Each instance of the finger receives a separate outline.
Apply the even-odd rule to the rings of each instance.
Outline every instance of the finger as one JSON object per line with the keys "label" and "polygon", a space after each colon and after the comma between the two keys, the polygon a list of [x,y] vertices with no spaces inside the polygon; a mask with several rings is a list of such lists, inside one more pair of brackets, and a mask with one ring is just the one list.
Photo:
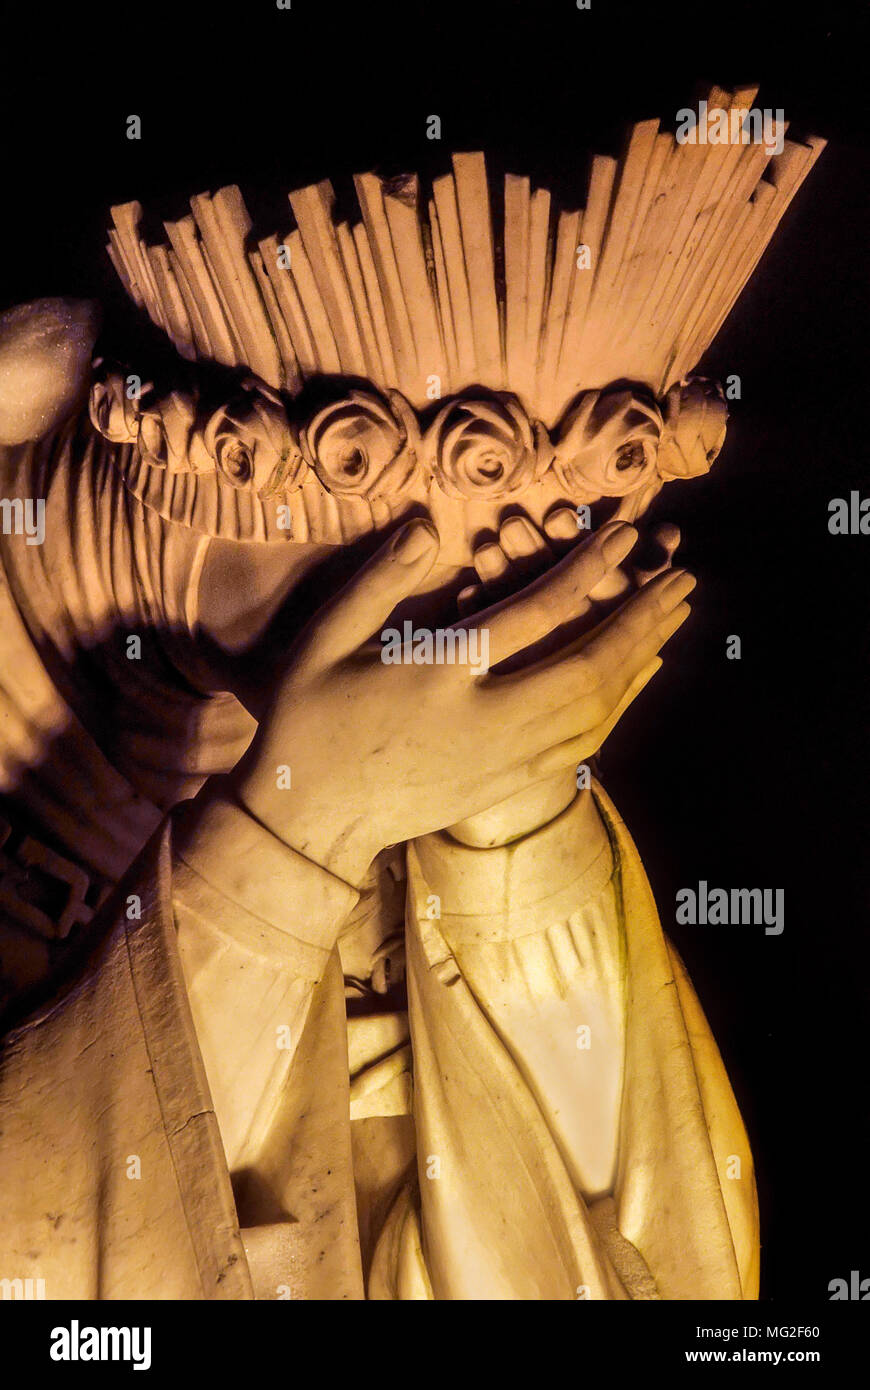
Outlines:
{"label": "finger", "polygon": [[[685,622],[692,610],[687,603],[680,602],[667,612],[646,615],[643,630],[635,631],[628,646],[624,645],[624,630],[609,628],[610,647],[600,647],[591,661],[588,655],[588,641],[574,644],[571,654],[511,676],[492,676],[491,688],[504,699],[503,719],[536,727],[543,747],[582,731],[605,719],[632,680]],[[578,727],[556,735],[556,729],[570,724],[573,719]]]}
{"label": "finger", "polygon": [[502,523],[499,534],[499,545],[510,563],[506,579],[513,592],[529,583],[544,570],[554,562],[555,556],[542,532],[524,516],[515,515],[508,518]]}
{"label": "finger", "polygon": [[549,540],[557,543],[577,541],[578,536],[577,515],[573,509],[565,507],[560,507],[549,515],[544,522],[544,530]]}
{"label": "finger", "polygon": [[541,556],[549,562],[554,558],[552,552],[535,527],[523,517],[515,516],[507,520],[500,529],[499,542],[485,542],[474,550],[472,559],[481,584],[467,587],[456,597],[460,616],[469,615],[482,605],[484,598],[484,586],[496,590],[496,595],[489,595],[489,603],[494,602],[499,590],[511,582],[514,588],[522,586],[527,570],[520,563],[525,556]]}
{"label": "finger", "polygon": [[625,593],[630,587],[630,580],[623,568],[617,566],[606,574],[602,581],[589,593],[589,598],[596,603],[607,603]]}
{"label": "finger", "polygon": [[398,603],[413,593],[431,569],[439,552],[439,536],[431,522],[417,519],[404,526],[380,548],[372,558],[318,615],[309,637],[309,654],[317,665],[323,667],[333,664],[359,648],[383,625]]}
{"label": "finger", "polygon": [[552,552],[543,533],[525,516],[516,515],[508,518],[502,524],[499,534],[499,542],[506,555],[512,560],[519,560],[537,557],[546,558],[552,556]]}
{"label": "finger", "polygon": [[669,572],[653,580],[629,599],[590,633],[581,654],[604,676],[619,666],[637,645],[650,636],[667,629],[670,615],[695,587],[696,579],[685,571]]}
{"label": "finger", "polygon": [[462,589],[457,596],[457,607],[460,618],[472,614],[481,603],[483,592],[483,585],[470,585]]}
{"label": "finger", "polygon": [[543,535],[524,515],[514,515],[509,517],[502,523],[499,533],[499,542],[506,555],[512,559],[520,559],[542,553],[549,554],[549,548]]}
{"label": "finger", "polygon": [[[679,571],[653,580],[584,637],[566,655],[555,657],[548,671],[540,669],[541,685],[559,681],[559,665],[569,674],[579,695],[588,695],[620,670],[631,658],[633,653],[649,651],[649,660],[689,615],[689,607],[682,602],[695,586],[693,575]],[[673,616],[682,604],[680,617],[674,627]]]}
{"label": "finger", "polygon": [[540,640],[554,629],[576,617],[583,600],[609,569],[625,557],[637,539],[637,533],[633,527],[620,524],[603,528],[582,545],[573,550],[546,573],[516,595],[483,611],[473,619],[474,623],[489,630],[490,665],[495,665]]}
{"label": "finger", "polygon": [[[476,606],[480,608],[487,604],[491,606],[524,587],[554,561],[554,553],[541,533],[525,516],[515,515],[505,520],[500,529],[498,543],[488,542],[478,547],[473,556],[475,567],[487,593],[479,595]],[[474,609],[466,608],[462,610],[463,616]]]}
{"label": "finger", "polygon": [[592,690],[585,694],[576,693],[562,705],[537,714],[528,724],[542,749],[595,728],[609,719],[638,675],[653,661],[662,647],[689,615],[689,606],[685,604],[680,606],[637,646],[620,666]]}
{"label": "finger", "polygon": [[655,658],[638,673],[608,718],[597,725],[546,750],[533,760],[530,769],[533,775],[541,776],[551,775],[577,765],[596,755],[625,712],[661,667],[661,658]]}
{"label": "finger", "polygon": [[633,676],[639,666],[652,658],[687,617],[690,610],[681,600],[694,586],[694,578],[682,571],[653,581],[595,628],[566,649],[523,671],[507,675],[493,674],[486,678],[491,687],[510,699],[505,716],[521,720],[550,716],[571,701],[588,697],[601,688],[623,668]]}
{"label": "finger", "polygon": [[479,578],[483,584],[493,584],[498,582],[506,576],[509,570],[509,563],[507,557],[498,543],[488,542],[475,549],[473,556],[473,562]]}
{"label": "finger", "polygon": [[507,578],[515,579],[523,570],[519,562],[535,558],[552,559],[552,552],[540,532],[525,517],[517,515],[507,519],[500,528],[498,543],[487,542],[477,548],[472,557],[481,582],[493,584]]}
{"label": "finger", "polygon": [[680,529],[675,523],[663,522],[653,528],[652,534],[657,543],[661,546],[669,558],[672,558],[681,541],[681,534]]}
{"label": "finger", "polygon": [[528,768],[531,775],[544,777],[573,766],[596,754],[625,712],[662,666],[662,658],[656,657],[637,674],[608,718],[587,733],[568,739],[552,747],[532,760]]}
{"label": "finger", "polygon": [[653,562],[645,566],[637,565],[633,566],[633,577],[637,587],[641,587],[659,574],[671,568],[673,558],[681,538],[679,529],[674,523],[662,523],[652,529],[651,536],[656,548]]}

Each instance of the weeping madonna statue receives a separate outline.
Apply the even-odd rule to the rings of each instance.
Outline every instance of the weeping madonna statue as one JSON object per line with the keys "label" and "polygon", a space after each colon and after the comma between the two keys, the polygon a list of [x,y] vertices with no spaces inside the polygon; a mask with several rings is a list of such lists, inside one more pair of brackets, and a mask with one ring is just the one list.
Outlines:
{"label": "weeping madonna statue", "polygon": [[[752,1155],[722,1061],[682,962],[663,932],[637,851],[589,763],[661,662],[659,651],[687,616],[692,577],[670,567],[676,528],[660,527],[661,563],[644,569],[630,559],[640,519],[665,484],[706,473],[724,443],[724,391],[693,372],[753,270],[823,142],[688,144],[646,121],[632,127],[621,158],[594,158],[582,211],[556,210],[546,189],[509,175],[497,197],[480,153],[460,153],[424,197],[416,177],[355,179],[360,219],[338,222],[328,182],[291,192],[287,235],[257,236],[237,187],[190,198],[191,213],[146,240],[137,202],[113,208],[108,253],[129,297],[166,339],[171,369],[151,379],[130,356],[105,357],[91,303],[41,299],[0,318],[0,465],[2,469],[0,941],[4,1022],[0,1070],[0,1275],[40,1280],[52,1299],[756,1299],[760,1241]],[[730,113],[752,105],[754,91],[717,92],[708,101]]]}

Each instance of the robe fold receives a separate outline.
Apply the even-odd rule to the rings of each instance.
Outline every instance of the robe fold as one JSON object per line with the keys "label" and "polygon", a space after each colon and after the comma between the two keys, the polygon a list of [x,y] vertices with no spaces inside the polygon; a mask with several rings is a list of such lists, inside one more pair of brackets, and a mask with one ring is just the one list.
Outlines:
{"label": "robe fold", "polygon": [[[415,1085],[415,1122],[420,1154],[440,1158],[440,1177],[428,1180],[420,1157],[423,1244],[436,1297],[741,1299],[758,1297],[757,1201],[749,1143],[722,1062],[682,963],[663,935],[648,882],[627,831],[606,794],[597,784],[594,793],[614,851],[618,903],[625,944],[625,1054],[616,1179],[608,1221],[601,1209],[592,1220],[590,1208],[572,1179],[569,1160],[531,1092],[523,1055],[506,1047],[445,941],[445,923],[429,920],[424,905],[434,879],[419,866],[432,856],[416,846],[410,851],[409,986],[415,1073],[430,1080],[424,1088]],[[515,846],[506,847],[491,879],[509,884],[499,908],[502,921],[533,911],[523,896],[539,876],[552,889],[564,864],[557,849],[574,815],[571,807],[557,821]],[[480,862],[480,853],[443,845],[446,837],[426,837],[442,841],[442,871],[459,855],[466,863],[456,876],[471,899],[482,885],[468,886],[468,867]],[[518,870],[509,861],[526,858],[525,883],[516,888]],[[551,892],[548,922],[565,909]],[[602,1222],[613,1238],[595,1238]]]}
{"label": "robe fold", "polygon": [[[594,790],[611,843],[625,946],[625,1051],[616,1182],[612,1197],[586,1202],[517,1057],[494,1028],[448,947],[450,896],[441,922],[426,915],[434,878],[444,873],[467,891],[469,855],[518,884],[527,881],[509,862],[537,863],[547,884],[570,857],[572,809],[513,847],[475,852],[431,836],[409,850],[407,930],[411,1048],[386,1046],[395,1064],[380,1088],[351,1084],[342,976],[334,938],[356,892],[285,847],[228,803],[188,803],[163,824],[104,909],[110,928],[88,971],[60,997],[6,1036],[0,1061],[0,1177],[5,1207],[0,1246],[8,1277],[45,1279],[48,1298],[681,1298],[757,1298],[757,1209],[749,1145],[719,1055],[682,964],[665,940],[636,850],[604,792]],[[197,976],[185,977],[179,945],[205,914],[221,939],[257,960],[284,947],[273,921],[287,923],[287,987],[298,992],[289,1048],[270,1047],[270,1082],[232,1147],[232,1175],[196,1027]],[[398,1121],[416,1132],[416,1164],[390,1160],[391,1199],[363,1257],[359,1230],[379,1194],[354,1190],[355,1130]],[[403,1116],[394,1083],[413,1068],[413,1117]],[[506,923],[532,908],[520,893],[497,907]],[[202,948],[200,965],[214,986],[215,948]],[[274,873],[251,874],[256,844]],[[377,1173],[379,1144],[376,1132],[367,1160]],[[139,920],[127,917],[131,895],[142,902]],[[243,833],[250,852],[233,859]]]}
{"label": "robe fold", "polygon": [[[196,580],[206,543],[141,506],[125,489],[108,447],[81,418],[38,445],[0,450],[6,495],[44,497],[51,522],[44,547],[0,535],[0,796],[0,1008],[57,979],[56,993],[0,1039],[0,1272],[5,1280],[44,1279],[47,1299],[756,1298],[758,1283],[758,1221],[751,1152],[721,1059],[683,965],[663,934],[638,853],[602,788],[593,788],[605,846],[590,860],[584,852],[589,791],[549,824],[503,848],[474,851],[441,833],[381,856],[361,894],[279,842],[222,793],[220,779],[244,752],[255,726],[235,699],[198,687]],[[408,1011],[348,1019],[344,994],[401,946],[401,891],[405,890]],[[67,885],[63,928],[23,898],[40,870]],[[128,661],[127,634],[143,634],[142,661]],[[87,968],[67,977],[85,944],[93,949]]]}

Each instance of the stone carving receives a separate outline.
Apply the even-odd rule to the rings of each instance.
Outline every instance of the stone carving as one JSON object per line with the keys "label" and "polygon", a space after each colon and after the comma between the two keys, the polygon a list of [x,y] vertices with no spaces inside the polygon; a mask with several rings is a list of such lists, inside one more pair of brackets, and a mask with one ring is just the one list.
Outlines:
{"label": "stone carving", "polygon": [[[0,894],[0,945],[7,1012],[1,1074],[2,1267],[45,1281],[49,1298],[754,1299],[758,1286],[758,1217],[750,1146],[720,1058],[683,964],[663,933],[635,846],[588,764],[661,665],[660,651],[688,616],[693,577],[669,567],[679,536],[660,526],[661,563],[631,568],[635,526],[665,484],[705,473],[722,448],[727,412],[721,389],[694,371],[823,143],[698,148],[640,122],[620,159],[595,158],[582,212],[552,210],[547,190],[507,177],[502,232],[495,228],[483,155],[461,154],[424,200],[417,179],[356,178],[361,222],[336,222],[328,183],[290,193],[295,227],[281,238],[255,234],[238,188],[198,195],[159,246],[141,240],[139,204],[114,208],[109,254],[132,299],[174,343],[179,357],[165,382],[138,379],[135,341],[123,364],[97,359],[91,309],[49,300],[0,318],[0,463],[8,495],[45,499],[45,544],[0,535],[4,678],[0,745],[8,894]],[[374,532],[373,555],[326,605],[312,601],[323,560]],[[602,506],[593,534],[578,538],[578,506]],[[710,102],[734,110],[753,95],[712,92]],[[53,929],[50,889],[62,879]]]}
{"label": "stone carving", "polygon": [[[727,410],[721,388],[695,375],[672,387],[666,399],[667,429],[649,393],[613,388],[582,393],[570,406],[551,434],[540,420],[530,420],[516,396],[473,389],[444,403],[427,428],[400,392],[354,387],[332,393],[330,401],[294,418],[292,405],[263,383],[249,377],[235,399],[202,417],[195,395],[176,390],[161,398],[151,387],[144,397],[128,400],[122,371],[105,369],[90,390],[90,419],[109,442],[135,444],[144,465],[173,472],[214,473],[220,481],[267,499],[299,488],[309,468],[325,492],[335,497],[399,498],[412,492],[422,499],[435,487],[448,496],[468,500],[515,498],[531,489],[551,468],[567,497],[589,501],[624,496],[659,478],[688,477],[707,470],[723,444]],[[703,442],[704,469],[693,456]],[[660,441],[666,462],[658,468]]]}
{"label": "stone carving", "polygon": [[707,472],[723,447],[728,413],[721,387],[700,377],[692,377],[670,388],[665,403],[665,424],[658,457],[658,470],[663,479],[690,478]]}
{"label": "stone carving", "polygon": [[587,392],[568,412],[559,427],[554,464],[557,475],[568,492],[590,501],[605,496],[624,496],[652,481],[655,476],[662,421],[656,404],[628,391]]}
{"label": "stone carving", "polygon": [[316,411],[301,428],[302,451],[325,490],[335,496],[397,497],[406,493],[418,467],[421,450],[420,430],[414,412],[398,391],[392,391],[383,397],[373,390],[363,391],[352,389]]}

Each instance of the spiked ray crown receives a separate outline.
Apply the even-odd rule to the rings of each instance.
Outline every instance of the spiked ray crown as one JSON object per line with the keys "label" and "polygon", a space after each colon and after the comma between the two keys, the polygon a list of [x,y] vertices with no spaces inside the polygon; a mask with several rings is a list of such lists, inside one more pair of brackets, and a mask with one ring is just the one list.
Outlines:
{"label": "spiked ray crown", "polygon": [[[653,120],[631,128],[621,158],[594,157],[582,211],[557,211],[548,191],[510,174],[496,200],[481,153],[458,154],[425,198],[416,175],[385,181],[370,173],[354,178],[361,221],[335,221],[332,185],[324,182],[289,193],[294,225],[284,234],[258,237],[236,186],[190,198],[191,215],[165,225],[166,243],[145,244],[138,202],[113,208],[108,253],[127,291],[188,361],[239,369],[239,392],[212,408],[194,385],[132,398],[121,374],[104,366],[92,390],[91,418],[116,445],[128,487],[161,514],[208,533],[246,540],[348,541],[423,504],[463,558],[470,540],[516,501],[537,521],[558,503],[616,498],[619,516],[635,516],[667,479],[705,472],[723,443],[726,413],[720,390],[689,373],[712,342],[825,142],[784,142],[778,155],[762,143],[682,144]],[[710,92],[707,105],[731,112],[751,108],[756,92]]]}

